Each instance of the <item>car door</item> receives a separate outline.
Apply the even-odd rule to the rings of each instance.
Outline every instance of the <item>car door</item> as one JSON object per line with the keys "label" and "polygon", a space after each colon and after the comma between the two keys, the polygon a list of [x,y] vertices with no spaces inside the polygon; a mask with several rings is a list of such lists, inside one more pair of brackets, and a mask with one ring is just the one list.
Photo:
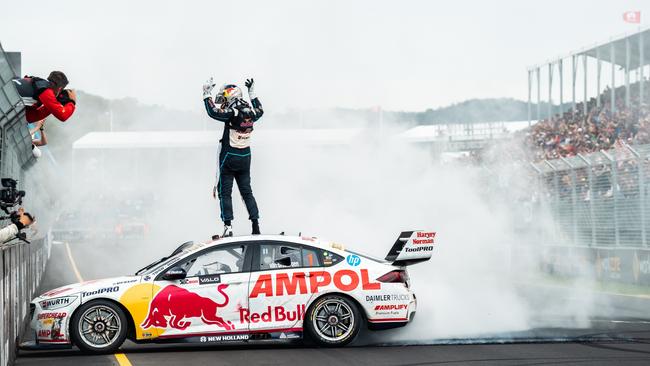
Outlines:
{"label": "car door", "polygon": [[309,275],[310,267],[316,267],[320,265],[321,258],[313,251],[305,250],[303,246],[295,243],[274,241],[261,241],[255,245],[249,288],[250,292],[248,309],[243,310],[240,319],[243,323],[248,323],[251,330],[269,330],[282,331],[295,329],[297,324],[301,324],[306,309],[306,305],[311,296]]}
{"label": "car door", "polygon": [[[248,307],[248,289],[250,273],[250,259],[249,246],[241,243],[211,247],[189,256],[173,265],[156,278],[155,284],[161,288],[154,297],[150,306],[149,315],[151,325],[166,328],[160,338],[221,333],[236,333],[248,330],[248,324],[244,324],[239,321],[240,309]],[[184,270],[186,274],[185,278],[177,280],[163,280],[165,272]],[[147,320],[142,325],[148,325]]]}

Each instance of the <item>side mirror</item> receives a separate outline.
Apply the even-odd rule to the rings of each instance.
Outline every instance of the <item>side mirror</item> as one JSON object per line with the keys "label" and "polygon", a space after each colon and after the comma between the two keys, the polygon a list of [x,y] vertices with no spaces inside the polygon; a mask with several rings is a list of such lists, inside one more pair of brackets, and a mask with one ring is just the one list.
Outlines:
{"label": "side mirror", "polygon": [[274,261],[275,263],[285,267],[290,267],[291,265],[291,258],[289,257],[284,257]]}
{"label": "side mirror", "polygon": [[186,278],[187,274],[185,270],[179,267],[173,267],[165,273],[162,277],[162,279],[171,281],[174,280],[178,280]]}

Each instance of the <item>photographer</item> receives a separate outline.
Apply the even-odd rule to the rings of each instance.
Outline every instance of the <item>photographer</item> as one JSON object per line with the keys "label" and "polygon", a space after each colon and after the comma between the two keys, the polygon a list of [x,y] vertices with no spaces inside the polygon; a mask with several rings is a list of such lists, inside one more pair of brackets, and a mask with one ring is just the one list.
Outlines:
{"label": "photographer", "polygon": [[65,121],[74,113],[76,106],[76,94],[73,90],[65,89],[68,83],[68,79],[64,73],[60,71],[52,71],[46,80],[35,76],[26,76],[20,79],[12,79],[26,107],[26,118],[28,123],[32,123],[43,119],[51,114],[61,121]]}
{"label": "photographer", "polygon": [[17,234],[23,229],[31,225],[34,221],[34,217],[28,213],[24,212],[24,208],[20,208],[17,212],[13,212],[10,216],[11,224],[8,225],[0,230],[0,243],[5,243],[13,239],[17,238]]}

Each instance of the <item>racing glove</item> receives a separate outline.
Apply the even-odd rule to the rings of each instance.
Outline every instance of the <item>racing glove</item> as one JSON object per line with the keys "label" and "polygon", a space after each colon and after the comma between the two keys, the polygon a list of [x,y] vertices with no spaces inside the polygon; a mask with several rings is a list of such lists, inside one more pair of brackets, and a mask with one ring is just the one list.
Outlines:
{"label": "racing glove", "polygon": [[211,97],[211,93],[216,84],[214,83],[213,78],[212,76],[210,79],[206,81],[206,82],[203,86],[203,99],[205,99]]}
{"label": "racing glove", "polygon": [[247,87],[250,100],[252,100],[256,98],[256,95],[254,89],[254,79],[252,78],[246,80],[245,85]]}

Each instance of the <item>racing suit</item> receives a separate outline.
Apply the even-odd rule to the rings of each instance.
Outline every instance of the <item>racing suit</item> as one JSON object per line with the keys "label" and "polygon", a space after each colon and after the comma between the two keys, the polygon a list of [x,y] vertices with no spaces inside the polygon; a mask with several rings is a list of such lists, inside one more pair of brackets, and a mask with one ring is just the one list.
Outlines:
{"label": "racing suit", "polygon": [[[250,220],[257,220],[260,216],[251,186],[250,168],[251,160],[250,139],[254,124],[263,114],[262,106],[258,98],[252,99],[252,109],[242,100],[235,102],[235,105],[228,107],[217,106],[209,96],[204,101],[205,108],[210,117],[224,123],[224,127],[218,161],[218,180],[216,188],[220,202],[221,218],[223,222],[229,222],[233,219],[232,198],[233,179],[236,182],[247,209]],[[252,113],[241,112],[246,109],[252,111]]]}

